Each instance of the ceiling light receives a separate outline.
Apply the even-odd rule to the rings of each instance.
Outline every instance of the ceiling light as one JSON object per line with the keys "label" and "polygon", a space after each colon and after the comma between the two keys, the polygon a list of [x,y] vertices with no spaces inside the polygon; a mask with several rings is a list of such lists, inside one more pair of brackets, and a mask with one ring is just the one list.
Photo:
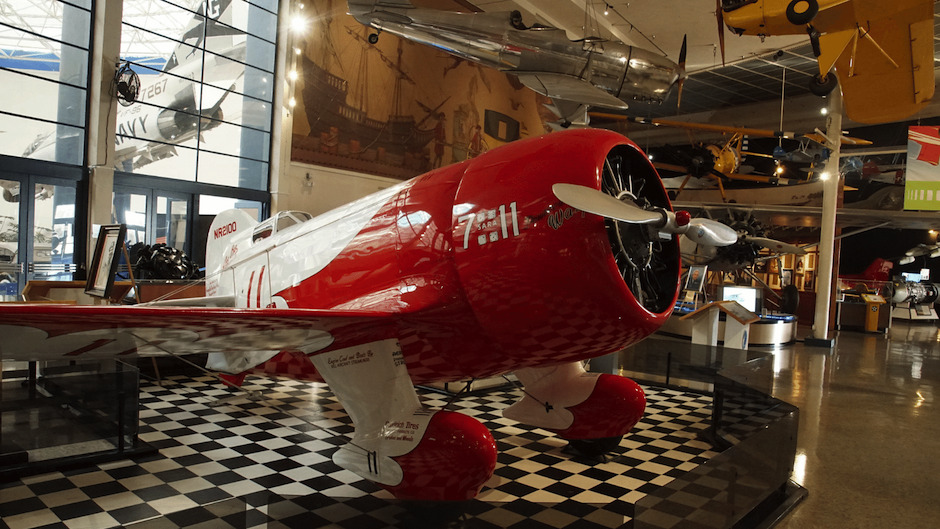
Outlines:
{"label": "ceiling light", "polygon": [[820,114],[824,116],[828,114],[828,108],[826,107],[822,107],[820,110]]}
{"label": "ceiling light", "polygon": [[290,25],[293,32],[297,34],[302,34],[306,32],[307,26],[307,22],[306,18],[299,14],[295,14],[291,19]]}
{"label": "ceiling light", "polygon": [[605,3],[605,9],[603,14],[605,15],[605,16],[609,14],[609,10],[611,6],[610,5]]}
{"label": "ceiling light", "polygon": [[291,70],[288,74],[289,79],[292,80],[292,81],[297,79],[298,77],[298,72],[295,70]]}

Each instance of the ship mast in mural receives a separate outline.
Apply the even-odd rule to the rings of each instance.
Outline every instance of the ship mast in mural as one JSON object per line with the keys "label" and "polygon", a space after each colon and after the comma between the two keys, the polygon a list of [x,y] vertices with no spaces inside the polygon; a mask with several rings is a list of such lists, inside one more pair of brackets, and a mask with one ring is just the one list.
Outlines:
{"label": "ship mast in mural", "polygon": [[[401,67],[403,42],[398,42],[398,58],[393,61],[359,34],[347,28],[347,32],[363,45],[358,78],[350,94],[350,82],[318,65],[305,54],[302,57],[304,84],[302,95],[310,129],[309,135],[319,139],[320,153],[340,154],[415,170],[425,170],[428,165],[427,146],[435,134],[434,123],[446,99],[426,112],[424,118],[419,121],[413,116],[402,111],[402,82],[415,83]],[[367,64],[367,53],[375,53],[395,75],[392,109],[386,121],[370,117],[365,90],[371,79]]]}

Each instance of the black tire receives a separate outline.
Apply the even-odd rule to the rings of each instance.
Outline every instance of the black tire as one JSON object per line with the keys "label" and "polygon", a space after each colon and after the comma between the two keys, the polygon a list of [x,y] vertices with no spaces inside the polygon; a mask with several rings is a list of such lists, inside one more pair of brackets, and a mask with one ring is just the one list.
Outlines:
{"label": "black tire", "polygon": [[378,33],[372,33],[370,34],[369,34],[367,39],[369,43],[374,45],[374,44],[378,43],[379,37]]}
{"label": "black tire", "polygon": [[799,307],[799,291],[795,285],[786,285],[782,290],[782,300],[779,307],[781,312],[796,315]]}
{"label": "black tire", "polygon": [[[787,20],[794,25],[803,25],[808,24],[814,19],[818,12],[819,6],[817,0],[792,0],[788,5],[786,11]],[[802,4],[805,4],[805,9],[799,12],[796,8]]]}
{"label": "black tire", "polygon": [[826,96],[834,90],[838,83],[836,76],[831,73],[822,78],[818,75],[816,75],[810,80],[809,87],[810,92],[817,96],[822,97]]}

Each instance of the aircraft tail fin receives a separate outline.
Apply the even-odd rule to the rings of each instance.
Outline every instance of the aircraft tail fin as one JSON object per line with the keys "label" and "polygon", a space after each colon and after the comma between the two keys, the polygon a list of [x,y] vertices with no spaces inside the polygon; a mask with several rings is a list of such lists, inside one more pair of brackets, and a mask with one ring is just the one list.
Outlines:
{"label": "aircraft tail fin", "polygon": [[259,222],[245,211],[237,209],[229,209],[218,214],[211,224],[206,245],[206,278],[215,276],[221,271],[226,261],[232,258],[232,243],[247,237]]}
{"label": "aircraft tail fin", "polygon": [[167,71],[171,70],[186,62],[202,57],[197,49],[202,47],[211,52],[228,56],[235,47],[236,41],[244,41],[244,32],[238,29],[233,25],[232,0],[206,0],[200,4],[199,10],[186,26],[180,38],[182,43],[178,44],[162,70]]}

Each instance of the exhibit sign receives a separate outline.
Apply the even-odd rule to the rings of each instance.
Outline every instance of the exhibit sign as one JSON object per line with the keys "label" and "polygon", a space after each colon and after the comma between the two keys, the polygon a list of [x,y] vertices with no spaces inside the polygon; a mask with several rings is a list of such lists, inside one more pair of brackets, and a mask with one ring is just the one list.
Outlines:
{"label": "exhibit sign", "polygon": [[907,168],[905,181],[904,210],[940,210],[940,153],[940,126],[910,126],[908,133]]}

